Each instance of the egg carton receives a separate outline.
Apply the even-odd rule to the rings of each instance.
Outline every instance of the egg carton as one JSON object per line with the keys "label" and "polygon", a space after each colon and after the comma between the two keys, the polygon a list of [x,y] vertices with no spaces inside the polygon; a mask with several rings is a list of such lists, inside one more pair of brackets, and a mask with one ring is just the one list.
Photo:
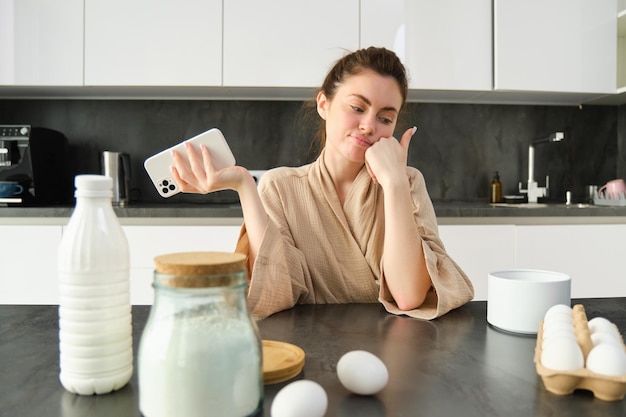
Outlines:
{"label": "egg carton", "polygon": [[[541,360],[543,337],[543,319],[539,327],[534,359],[537,373],[542,379],[547,390],[558,395],[571,395],[576,389],[591,391],[596,398],[606,401],[613,401],[622,400],[626,393],[626,375],[618,376],[611,376],[595,373],[585,368],[574,371],[560,371],[548,368],[542,365]],[[585,360],[593,347],[586,314],[583,306],[579,304],[573,307],[572,312],[577,344],[581,347]],[[626,347],[620,334],[625,352]]]}

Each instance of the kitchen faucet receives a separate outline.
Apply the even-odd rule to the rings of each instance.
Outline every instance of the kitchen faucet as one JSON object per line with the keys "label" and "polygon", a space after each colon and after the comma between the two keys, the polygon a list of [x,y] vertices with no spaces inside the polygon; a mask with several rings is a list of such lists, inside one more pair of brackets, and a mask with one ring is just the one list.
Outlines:
{"label": "kitchen faucet", "polygon": [[529,145],[528,154],[529,155],[528,162],[528,173],[527,188],[522,190],[522,182],[519,183],[518,187],[520,193],[527,193],[528,199],[528,203],[537,203],[537,199],[540,197],[544,197],[549,196],[549,176],[546,176],[546,183],[545,187],[539,187],[537,182],[534,179],[534,161],[535,145],[546,143],[559,142],[564,138],[564,132],[554,132],[546,137],[535,140]]}

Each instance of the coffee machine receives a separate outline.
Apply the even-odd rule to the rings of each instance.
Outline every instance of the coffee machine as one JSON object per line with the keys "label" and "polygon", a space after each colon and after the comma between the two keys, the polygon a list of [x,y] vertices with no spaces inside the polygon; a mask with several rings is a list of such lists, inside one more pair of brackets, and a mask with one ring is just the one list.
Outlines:
{"label": "coffee machine", "polygon": [[71,174],[68,165],[68,140],[62,133],[51,129],[26,125],[0,125],[0,181],[16,181],[24,188],[21,193],[9,198],[0,198],[0,205],[42,206],[51,205],[68,205],[73,203],[73,187]]}

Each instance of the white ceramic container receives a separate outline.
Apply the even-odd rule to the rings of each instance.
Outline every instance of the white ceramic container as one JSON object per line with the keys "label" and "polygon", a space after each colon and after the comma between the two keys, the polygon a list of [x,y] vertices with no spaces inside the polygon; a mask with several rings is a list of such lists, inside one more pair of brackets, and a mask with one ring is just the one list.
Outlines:
{"label": "white ceramic container", "polygon": [[487,317],[488,323],[497,328],[510,332],[526,334],[537,334],[540,322],[549,308],[557,304],[564,304],[569,306],[571,302],[571,279],[569,275],[557,272],[527,269],[513,269],[493,272],[488,274]]}

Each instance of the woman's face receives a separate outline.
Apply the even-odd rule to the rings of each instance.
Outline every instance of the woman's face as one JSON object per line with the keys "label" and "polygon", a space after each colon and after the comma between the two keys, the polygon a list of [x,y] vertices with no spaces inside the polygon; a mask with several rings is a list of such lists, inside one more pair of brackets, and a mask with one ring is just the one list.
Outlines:
{"label": "woman's face", "polygon": [[371,70],[367,70],[356,75],[348,77],[338,86],[334,98],[330,102],[323,93],[319,93],[317,99],[318,114],[326,121],[326,146],[327,152],[332,151],[337,152],[350,161],[363,163],[365,159],[365,151],[382,137],[392,137],[395,128],[402,103],[402,96],[397,82],[392,76],[383,76]]}

